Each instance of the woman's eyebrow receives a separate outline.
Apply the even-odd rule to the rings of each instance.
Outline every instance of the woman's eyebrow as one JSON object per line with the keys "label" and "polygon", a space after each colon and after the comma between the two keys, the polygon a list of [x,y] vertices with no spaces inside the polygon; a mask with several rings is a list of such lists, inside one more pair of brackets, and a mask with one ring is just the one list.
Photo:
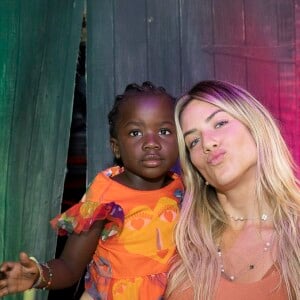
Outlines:
{"label": "woman's eyebrow", "polygon": [[186,136],[195,132],[196,132],[196,129],[192,129],[188,131],[183,134],[184,140],[186,137]]}
{"label": "woman's eyebrow", "polygon": [[206,122],[210,121],[217,113],[222,112],[225,110],[219,109],[215,111],[206,118],[205,121]]}
{"label": "woman's eyebrow", "polygon": [[[210,121],[217,113],[225,111],[221,109],[217,109],[217,110],[213,112],[204,120],[206,123]],[[188,131],[183,134],[184,139],[187,135],[194,133],[196,130],[196,129],[192,129]]]}

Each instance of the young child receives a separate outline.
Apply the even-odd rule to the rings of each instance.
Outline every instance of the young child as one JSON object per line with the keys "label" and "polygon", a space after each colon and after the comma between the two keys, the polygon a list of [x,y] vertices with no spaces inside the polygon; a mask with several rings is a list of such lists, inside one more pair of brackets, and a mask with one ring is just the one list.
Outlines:
{"label": "young child", "polygon": [[128,85],[123,95],[117,96],[113,107],[108,116],[110,129],[110,144],[118,165],[108,169],[97,175],[80,202],[51,221],[52,226],[57,229],[59,234],[70,234],[60,257],[41,264],[25,253],[20,253],[20,262],[4,262],[0,269],[4,278],[0,280],[0,296],[22,291],[32,288],[62,289],[72,285],[79,280],[88,265],[85,277],[85,291],[80,299],[133,299],[153,300],[161,299],[165,290],[170,261],[176,251],[172,233],[178,217],[179,207],[183,192],[183,187],[179,176],[169,171],[176,162],[178,154],[174,116],[174,100],[163,88],[154,86],[151,82],[144,82],[141,86],[134,84]]}

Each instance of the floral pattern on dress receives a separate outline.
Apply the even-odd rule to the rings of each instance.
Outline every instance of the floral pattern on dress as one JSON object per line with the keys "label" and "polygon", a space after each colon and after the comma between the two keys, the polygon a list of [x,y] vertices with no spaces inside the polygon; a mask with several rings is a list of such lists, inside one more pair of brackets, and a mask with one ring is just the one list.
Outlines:
{"label": "floral pattern on dress", "polygon": [[101,204],[96,202],[87,201],[85,202],[81,202],[75,205],[65,212],[59,215],[51,221],[51,224],[54,229],[56,229],[59,235],[66,235],[74,232],[78,234],[84,231],[88,231],[95,222],[101,220],[108,220],[103,229],[101,235],[101,239],[104,240],[119,233],[122,230],[124,222],[124,213],[122,208],[117,204],[113,202]]}

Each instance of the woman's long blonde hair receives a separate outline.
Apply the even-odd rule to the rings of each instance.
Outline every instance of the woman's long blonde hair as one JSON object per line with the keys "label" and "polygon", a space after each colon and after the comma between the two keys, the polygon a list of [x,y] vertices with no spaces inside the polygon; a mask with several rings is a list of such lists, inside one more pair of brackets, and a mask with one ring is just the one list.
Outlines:
{"label": "woman's long blonde hair", "polygon": [[296,167],[277,126],[270,113],[250,94],[240,87],[227,82],[210,80],[198,82],[187,94],[180,98],[176,106],[175,117],[178,138],[180,158],[183,178],[186,190],[179,222],[176,231],[176,239],[179,255],[178,260],[171,271],[167,294],[171,293],[174,289],[192,287],[194,291],[194,299],[213,299],[220,276],[220,270],[215,241],[223,232],[226,222],[224,212],[220,205],[213,187],[205,185],[205,181],[199,172],[192,164],[184,140],[180,124],[181,115],[190,101],[195,100],[203,101],[213,104],[227,112],[246,126],[252,135],[257,147],[258,158],[257,165],[257,180],[256,193],[259,203],[267,203],[273,210],[274,225],[278,238],[278,253],[277,262],[290,299],[300,299],[299,281],[300,277],[300,196],[299,183],[294,174]]}

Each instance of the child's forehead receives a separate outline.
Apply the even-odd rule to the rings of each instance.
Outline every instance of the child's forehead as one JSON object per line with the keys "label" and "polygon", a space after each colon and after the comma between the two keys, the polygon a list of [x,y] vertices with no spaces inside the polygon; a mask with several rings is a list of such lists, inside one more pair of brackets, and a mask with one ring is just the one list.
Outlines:
{"label": "child's forehead", "polygon": [[120,107],[119,114],[119,122],[124,123],[139,120],[145,122],[173,122],[174,118],[174,105],[173,100],[165,96],[150,95],[148,96],[144,97],[133,98],[127,101],[124,101]]}
{"label": "child's forehead", "polygon": [[137,95],[132,97],[128,97],[126,100],[123,100],[120,106],[121,111],[131,110],[135,109],[136,110],[143,109],[154,110],[162,110],[160,109],[173,111],[175,106],[173,99],[165,95],[155,94],[151,94],[147,95]]}

